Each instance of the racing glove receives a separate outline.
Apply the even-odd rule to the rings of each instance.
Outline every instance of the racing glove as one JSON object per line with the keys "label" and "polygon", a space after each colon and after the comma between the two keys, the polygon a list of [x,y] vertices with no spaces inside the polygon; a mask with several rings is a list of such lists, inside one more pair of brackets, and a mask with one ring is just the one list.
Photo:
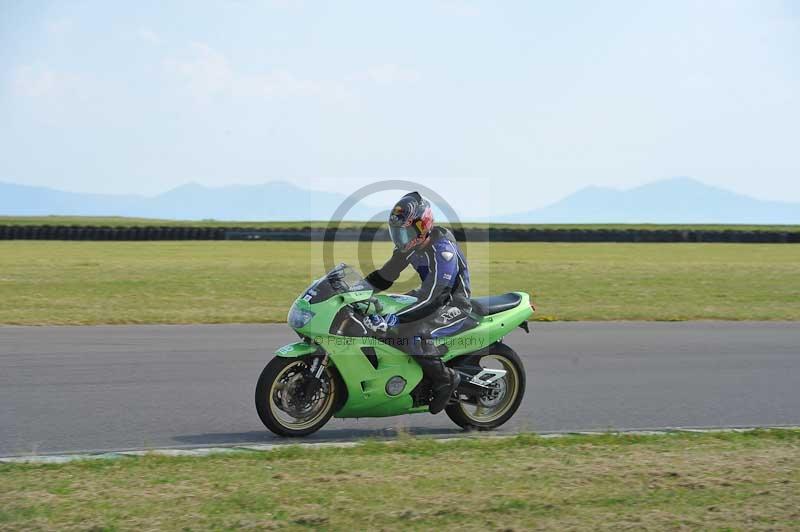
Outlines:
{"label": "racing glove", "polygon": [[396,315],[390,314],[383,316],[375,313],[364,318],[363,323],[366,328],[374,333],[386,333],[391,328],[395,327],[399,321]]}

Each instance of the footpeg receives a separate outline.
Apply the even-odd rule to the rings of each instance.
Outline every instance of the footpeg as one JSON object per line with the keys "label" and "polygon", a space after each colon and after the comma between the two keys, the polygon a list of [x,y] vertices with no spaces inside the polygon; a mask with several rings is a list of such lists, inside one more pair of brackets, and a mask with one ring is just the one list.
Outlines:
{"label": "footpeg", "polygon": [[502,369],[482,369],[480,372],[472,376],[468,382],[475,385],[487,388],[496,381],[505,377],[507,371]]}

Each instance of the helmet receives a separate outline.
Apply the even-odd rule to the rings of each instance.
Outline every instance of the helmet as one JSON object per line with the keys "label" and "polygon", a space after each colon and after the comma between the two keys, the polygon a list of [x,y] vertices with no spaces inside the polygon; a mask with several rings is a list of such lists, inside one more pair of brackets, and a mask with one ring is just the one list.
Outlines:
{"label": "helmet", "polygon": [[397,249],[407,251],[422,244],[430,234],[434,221],[430,203],[416,191],[405,195],[394,205],[389,217],[389,230],[392,241]]}

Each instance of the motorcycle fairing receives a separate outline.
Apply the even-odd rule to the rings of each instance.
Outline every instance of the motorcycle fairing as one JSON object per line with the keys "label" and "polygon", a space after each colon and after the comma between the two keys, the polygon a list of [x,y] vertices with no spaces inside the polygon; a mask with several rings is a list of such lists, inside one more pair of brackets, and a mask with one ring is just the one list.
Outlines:
{"label": "motorcycle fairing", "polygon": [[[369,337],[346,337],[329,335],[315,339],[329,356],[329,361],[338,371],[347,389],[347,399],[341,409],[333,415],[341,418],[364,417],[381,417],[428,411],[426,407],[414,407],[411,393],[422,379],[422,370],[412,357],[400,349]],[[436,340],[449,348],[443,357],[444,361],[486,350],[532,314],[527,294],[521,293],[522,299],[517,307],[491,316],[477,317],[477,326],[457,335]],[[406,383],[401,394],[391,397],[386,391],[387,382],[394,376],[402,377]],[[378,363],[375,367],[364,351],[365,347],[373,350]],[[305,343],[307,353],[315,353],[315,347]]]}
{"label": "motorcycle fairing", "polygon": [[[312,303],[312,298],[303,296],[293,303],[299,309],[313,313],[313,317],[303,326],[294,329],[308,340],[286,345],[275,353],[279,357],[296,357],[325,352],[329,355],[328,363],[337,370],[347,391],[347,397],[342,407],[335,413],[335,417],[381,417],[428,411],[427,406],[414,408],[411,393],[422,379],[422,369],[407,352],[369,337],[365,329],[362,337],[340,336],[331,333],[330,329],[336,315],[347,305],[364,304],[363,314],[377,311],[369,302],[373,294],[372,290],[364,290],[359,286],[352,286],[347,290],[327,296],[324,301]],[[458,357],[481,351],[497,342],[532,315],[528,293],[518,292],[520,300],[516,307],[487,316],[472,315],[477,325],[453,336],[436,339],[435,344],[444,344],[447,348],[442,360],[446,362]],[[373,297],[378,300],[384,312],[394,312],[415,301],[414,297],[385,294],[378,294]],[[399,394],[392,396],[386,392],[387,381],[396,375],[405,380],[405,385]],[[361,347],[373,348],[377,362],[374,366]]]}
{"label": "motorcycle fairing", "polygon": [[296,358],[316,353],[320,351],[318,346],[310,344],[304,341],[299,341],[285,345],[278,349],[274,352],[275,356],[286,358]]}

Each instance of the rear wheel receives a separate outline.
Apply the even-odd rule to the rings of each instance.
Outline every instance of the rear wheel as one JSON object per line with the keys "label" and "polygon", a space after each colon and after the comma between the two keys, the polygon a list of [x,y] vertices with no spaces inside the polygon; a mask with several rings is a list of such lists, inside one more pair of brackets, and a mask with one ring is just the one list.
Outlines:
{"label": "rear wheel", "polygon": [[275,357],[269,362],[260,375],[255,392],[256,409],[261,420],[270,431],[281,436],[296,437],[305,436],[315,432],[327,423],[335,410],[338,379],[330,368],[325,368],[319,380],[311,374],[310,366],[314,357],[292,358]]}
{"label": "rear wheel", "polygon": [[445,411],[453,422],[465,429],[492,430],[502,425],[512,417],[519,407],[524,395],[526,382],[524,369],[521,361],[516,353],[502,343],[501,346],[491,352],[475,358],[475,363],[486,369],[502,369],[507,372],[502,378],[494,382],[491,389],[484,392],[472,402],[460,402],[449,405]]}

